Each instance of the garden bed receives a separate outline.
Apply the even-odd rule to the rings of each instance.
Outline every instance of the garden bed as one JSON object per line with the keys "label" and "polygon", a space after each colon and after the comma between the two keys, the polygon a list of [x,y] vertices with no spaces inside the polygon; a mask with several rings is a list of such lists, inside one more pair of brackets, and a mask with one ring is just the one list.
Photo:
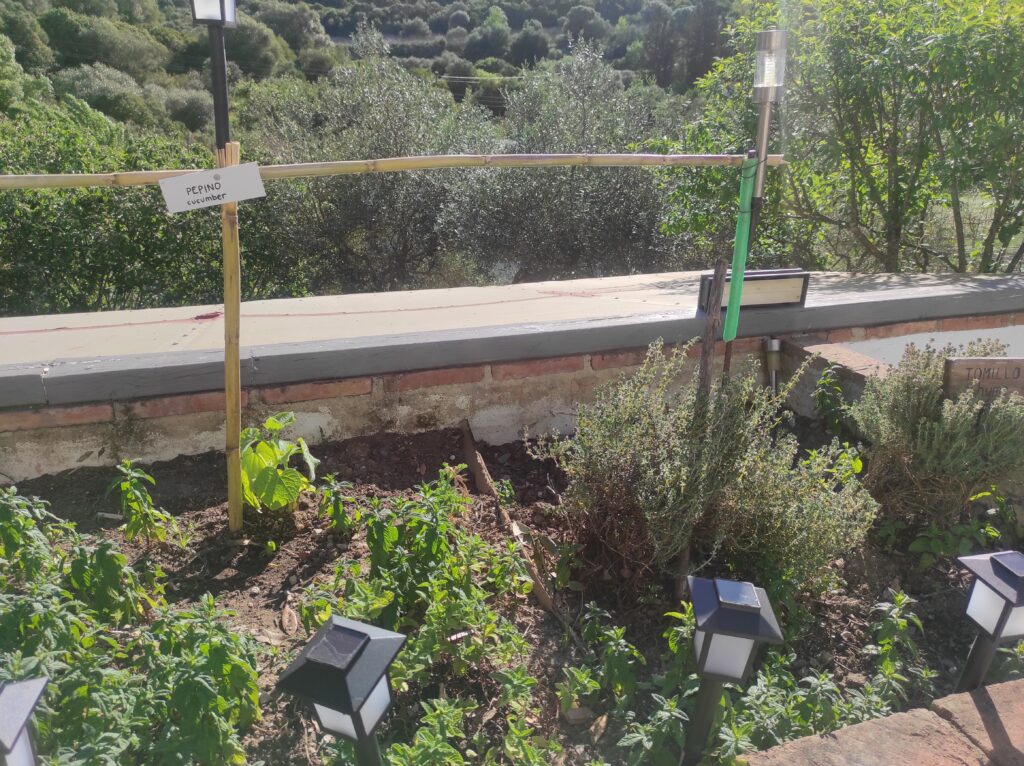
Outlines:
{"label": "garden bed", "polygon": [[[294,514],[247,512],[241,540],[228,536],[223,491],[224,459],[211,453],[145,467],[156,478],[153,501],[171,512],[188,538],[184,550],[125,540],[118,522],[96,513],[118,514],[117,499],[105,491],[114,473],[109,469],[82,469],[21,484],[18,493],[46,498],[53,512],[77,523],[79,531],[94,533],[118,543],[132,562],[151,557],[167,575],[166,598],[171,604],[186,605],[211,592],[219,607],[232,611],[232,628],[253,636],[267,650],[257,655],[262,719],[247,730],[243,743],[249,760],[273,763],[330,763],[330,751],[322,750],[314,722],[292,702],[273,692],[273,685],[292,653],[308,639],[299,612],[309,586],[329,586],[341,560],[367,565],[367,539],[362,529],[349,536],[335,534],[318,508],[318,494],[304,493]],[[916,555],[900,555],[870,539],[862,553],[834,561],[835,586],[808,605],[798,635],[788,648],[797,655],[791,669],[797,678],[822,670],[843,690],[862,690],[873,672],[873,659],[863,648],[878,639],[872,634],[873,604],[887,600],[889,589],[902,590],[919,602],[913,608],[925,626],[916,642],[928,664],[939,672],[938,689],[949,689],[974,633],[963,616],[962,578],[950,558],[923,569]],[[577,764],[625,762],[623,717],[604,717],[612,706],[607,700],[583,706],[571,723],[560,713],[556,686],[565,680],[563,669],[582,662],[584,653],[554,616],[540,608],[534,596],[512,591],[493,599],[497,609],[526,638],[526,669],[537,681],[524,723],[564,749],[554,762]],[[578,627],[590,601],[606,611],[608,625],[625,628],[624,637],[646,661],[636,672],[642,691],[634,697],[636,710],[646,712],[658,676],[666,671],[664,633],[677,623],[664,614],[680,609],[672,597],[672,583],[644,581],[628,570],[611,571],[583,555],[554,595],[560,612]],[[352,506],[415,498],[417,485],[436,479],[443,465],[464,463],[463,440],[458,430],[411,435],[379,435],[320,445],[312,450],[322,462],[316,473],[351,482]],[[482,455],[496,482],[509,481],[515,494],[505,502],[511,518],[560,546],[572,542],[558,502],[565,483],[552,462],[532,458],[524,443],[482,448]],[[500,738],[507,724],[495,715],[499,690],[486,678],[495,667],[483,660],[462,676],[435,672],[427,684],[397,695],[392,722],[383,736],[408,741],[422,712],[419,704],[423,699],[469,696],[478,706],[465,717],[465,735],[455,745],[464,749],[475,733]],[[481,494],[467,471],[455,486],[469,497],[467,510],[455,523],[501,550],[511,534],[497,514],[493,499]],[[798,430],[806,441],[819,441],[812,427],[803,422]],[[775,604],[783,624],[789,617],[787,604]]]}

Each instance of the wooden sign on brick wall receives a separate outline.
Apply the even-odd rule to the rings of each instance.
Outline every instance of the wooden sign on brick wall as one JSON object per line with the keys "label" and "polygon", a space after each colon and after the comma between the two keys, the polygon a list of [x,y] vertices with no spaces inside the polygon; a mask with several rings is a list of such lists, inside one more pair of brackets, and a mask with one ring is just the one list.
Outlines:
{"label": "wooden sign on brick wall", "polygon": [[1003,389],[1024,395],[1024,358],[987,357],[985,358],[948,358],[945,363],[944,390],[947,397],[954,396],[976,384],[985,396],[995,396]]}

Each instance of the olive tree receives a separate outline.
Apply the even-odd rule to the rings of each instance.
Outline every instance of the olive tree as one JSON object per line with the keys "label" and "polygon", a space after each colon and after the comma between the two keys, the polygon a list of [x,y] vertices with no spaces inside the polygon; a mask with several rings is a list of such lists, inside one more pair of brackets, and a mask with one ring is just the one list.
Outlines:
{"label": "olive tree", "polygon": [[[663,269],[672,263],[672,242],[658,231],[664,202],[653,175],[642,168],[560,168],[486,170],[470,173],[468,183],[457,190],[465,201],[445,207],[440,227],[447,247],[490,267],[492,275],[521,281],[562,277],[633,273]],[[582,44],[551,71],[529,75],[521,90],[508,93],[508,109],[505,117],[506,151],[531,153],[627,151],[655,126],[653,113],[641,90],[624,89],[617,73],[601,60],[600,49]]]}

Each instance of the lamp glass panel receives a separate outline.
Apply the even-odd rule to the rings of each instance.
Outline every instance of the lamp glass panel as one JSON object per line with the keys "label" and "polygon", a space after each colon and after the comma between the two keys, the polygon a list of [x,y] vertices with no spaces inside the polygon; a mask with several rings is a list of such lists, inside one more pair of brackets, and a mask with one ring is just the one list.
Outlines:
{"label": "lamp glass panel", "polygon": [[981,580],[975,580],[968,604],[967,615],[972,619],[984,630],[990,635],[994,634],[999,620],[1006,603],[1002,597]]}
{"label": "lamp glass panel", "polygon": [[375,687],[359,712],[362,719],[363,727],[366,732],[372,731],[387,711],[391,702],[389,687],[387,677],[383,676]]}
{"label": "lamp glass panel", "polygon": [[236,24],[236,4],[235,0],[224,0],[224,21],[226,25],[233,26]]}
{"label": "lamp glass panel", "polygon": [[[15,742],[11,751],[5,758],[6,766],[35,766],[35,760],[29,732],[26,727],[21,733]],[[0,761],[4,761],[4,757],[0,756]],[[0,754],[2,754],[2,748],[0,748]]]}
{"label": "lamp glass panel", "polygon": [[710,644],[706,662],[702,672],[737,680],[742,680],[750,655],[754,648],[754,639],[718,634],[711,634],[709,638]]}
{"label": "lamp glass panel", "polygon": [[222,21],[220,0],[191,0],[195,19],[199,21]]}
{"label": "lamp glass panel", "polygon": [[351,716],[342,712],[328,708],[318,704],[314,704],[315,711],[324,729],[333,733],[341,735],[353,740],[356,739],[356,730]]}
{"label": "lamp glass panel", "polygon": [[784,78],[786,62],[786,48],[773,51],[758,51],[756,60],[755,87],[781,87],[784,83]]}
{"label": "lamp glass panel", "polygon": [[1019,638],[1024,637],[1024,606],[1020,606],[1012,609],[1009,616],[1003,631],[1001,638]]}
{"label": "lamp glass panel", "polygon": [[697,662],[700,662],[701,652],[705,636],[704,631],[697,630],[694,634],[694,648]]}

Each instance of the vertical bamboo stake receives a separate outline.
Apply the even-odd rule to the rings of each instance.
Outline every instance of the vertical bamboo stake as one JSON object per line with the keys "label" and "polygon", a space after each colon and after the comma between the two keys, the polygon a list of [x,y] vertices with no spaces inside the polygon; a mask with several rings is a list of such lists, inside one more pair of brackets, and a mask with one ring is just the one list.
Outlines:
{"label": "vertical bamboo stake", "polygon": [[[242,504],[240,454],[241,408],[240,373],[240,246],[237,202],[228,202],[221,207],[224,283],[225,434],[225,450],[227,466],[228,502],[228,524],[230,533],[241,532],[243,521]],[[218,149],[218,166],[223,167],[237,165],[240,161],[240,146],[238,142],[228,142],[223,149]]]}

